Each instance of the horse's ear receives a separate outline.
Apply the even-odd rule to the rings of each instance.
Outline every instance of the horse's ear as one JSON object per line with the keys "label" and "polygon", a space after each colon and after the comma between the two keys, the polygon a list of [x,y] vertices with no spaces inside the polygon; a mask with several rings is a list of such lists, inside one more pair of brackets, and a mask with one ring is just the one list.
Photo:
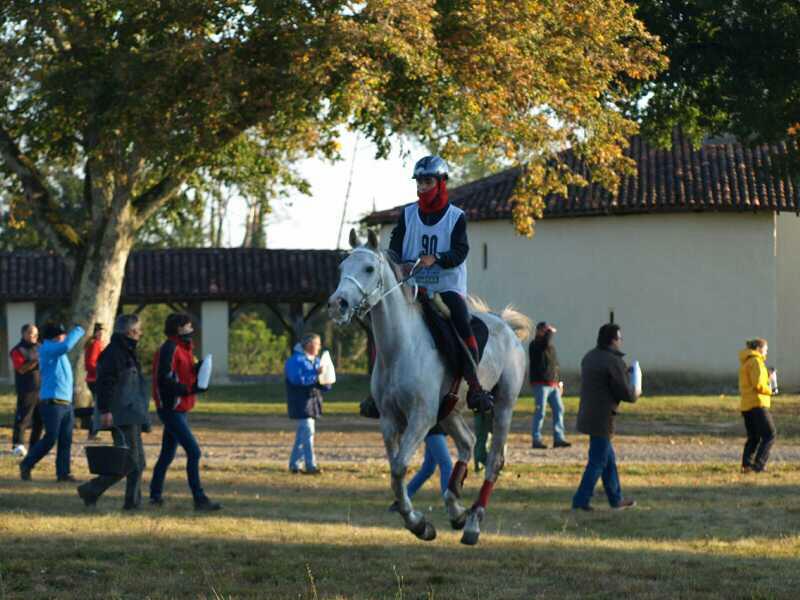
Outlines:
{"label": "horse's ear", "polygon": [[349,235],[349,242],[352,248],[355,248],[360,245],[359,242],[357,234],[354,228],[351,228]]}
{"label": "horse's ear", "polygon": [[368,230],[368,238],[367,245],[372,249],[377,251],[379,244],[378,235],[372,230]]}

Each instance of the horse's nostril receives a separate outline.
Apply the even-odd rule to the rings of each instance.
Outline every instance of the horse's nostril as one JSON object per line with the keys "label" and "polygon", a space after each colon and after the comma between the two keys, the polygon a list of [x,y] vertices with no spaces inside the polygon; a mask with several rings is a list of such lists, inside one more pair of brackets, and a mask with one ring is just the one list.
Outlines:
{"label": "horse's nostril", "polygon": [[349,305],[346,299],[340,297],[339,302],[339,306],[341,310],[347,310],[347,309]]}

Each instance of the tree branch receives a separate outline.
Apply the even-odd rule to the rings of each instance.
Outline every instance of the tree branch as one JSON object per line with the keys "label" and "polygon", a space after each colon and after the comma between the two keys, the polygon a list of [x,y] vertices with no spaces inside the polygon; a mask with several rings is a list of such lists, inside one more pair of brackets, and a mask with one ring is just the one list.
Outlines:
{"label": "tree branch", "polygon": [[54,201],[43,176],[29,158],[23,154],[6,129],[0,126],[0,158],[17,177],[22,185],[26,199],[33,209],[34,218],[40,223],[47,238],[54,248],[67,262],[70,269],[74,269],[74,260],[71,255],[80,245],[80,237],[72,227],[61,219],[59,208]]}

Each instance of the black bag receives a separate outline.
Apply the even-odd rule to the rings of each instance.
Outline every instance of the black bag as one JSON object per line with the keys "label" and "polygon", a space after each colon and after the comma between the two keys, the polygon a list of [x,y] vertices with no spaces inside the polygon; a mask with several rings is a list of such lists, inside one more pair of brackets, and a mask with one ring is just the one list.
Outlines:
{"label": "black bag", "polygon": [[123,446],[86,446],[85,449],[88,463],[89,471],[95,475],[116,476],[124,477],[135,468],[135,460],[122,432],[119,428],[116,428],[122,438]]}

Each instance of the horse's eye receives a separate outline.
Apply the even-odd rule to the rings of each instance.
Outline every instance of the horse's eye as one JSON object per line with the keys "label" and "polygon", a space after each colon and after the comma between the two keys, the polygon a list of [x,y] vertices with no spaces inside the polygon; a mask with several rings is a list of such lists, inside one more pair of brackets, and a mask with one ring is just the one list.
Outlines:
{"label": "horse's eye", "polygon": [[367,266],[365,269],[366,272],[371,274],[372,273],[374,272],[374,267],[370,266]]}

